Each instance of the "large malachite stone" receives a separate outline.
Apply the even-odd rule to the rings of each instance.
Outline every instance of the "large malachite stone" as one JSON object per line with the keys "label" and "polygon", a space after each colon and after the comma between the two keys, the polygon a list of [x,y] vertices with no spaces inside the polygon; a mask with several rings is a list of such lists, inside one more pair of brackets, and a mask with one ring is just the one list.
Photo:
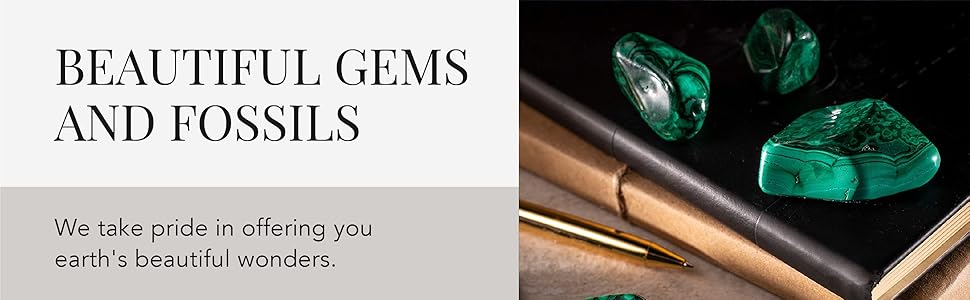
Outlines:
{"label": "large malachite stone", "polygon": [[866,99],[814,110],[801,116],[765,143],[762,149],[759,182],[761,189],[767,194],[802,197],[836,201],[869,200],[920,187],[929,181],[936,173],[941,162],[940,154],[934,144],[897,111],[881,100]]}
{"label": "large malachite stone", "polygon": [[750,67],[761,79],[762,86],[765,90],[782,94],[787,94],[799,88],[809,82],[816,73],[819,65],[819,43],[817,37],[808,25],[794,13],[787,9],[772,9],[763,13],[757,20],[747,36],[743,45],[743,49]]}
{"label": "large malachite stone", "polygon": [[669,141],[692,138],[702,126],[707,113],[708,105],[710,75],[706,66],[699,61],[690,57],[663,41],[642,33],[630,33],[623,36],[615,45],[613,52],[613,70],[614,76],[623,93],[633,104],[644,121],[662,138]]}
{"label": "large malachite stone", "polygon": [[587,298],[586,300],[644,300],[644,298],[634,294],[614,294],[610,295],[606,295],[594,297]]}

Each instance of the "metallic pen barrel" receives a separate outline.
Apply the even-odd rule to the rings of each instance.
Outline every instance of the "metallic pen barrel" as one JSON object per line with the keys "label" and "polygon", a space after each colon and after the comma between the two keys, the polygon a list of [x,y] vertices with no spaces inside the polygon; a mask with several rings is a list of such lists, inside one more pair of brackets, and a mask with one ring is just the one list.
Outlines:
{"label": "metallic pen barrel", "polygon": [[658,263],[662,266],[685,268],[692,267],[684,258],[654,243],[628,233],[575,216],[536,205],[520,199],[519,210],[520,221],[567,236],[578,239],[603,247],[652,262]]}

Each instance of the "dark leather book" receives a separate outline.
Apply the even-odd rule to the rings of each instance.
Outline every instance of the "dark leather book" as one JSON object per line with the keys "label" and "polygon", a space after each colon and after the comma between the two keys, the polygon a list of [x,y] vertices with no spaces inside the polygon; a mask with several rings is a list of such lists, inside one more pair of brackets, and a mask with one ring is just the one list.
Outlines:
{"label": "dark leather book", "polygon": [[[838,295],[852,299],[894,297],[966,236],[970,215],[970,120],[967,103],[970,99],[970,51],[967,47],[970,34],[965,5],[942,3],[615,3],[525,3],[520,8],[520,93],[522,100],[643,175],[707,212],[749,240]],[[795,118],[809,110],[863,98],[884,99],[923,132],[939,149],[943,161],[937,175],[923,187],[868,202],[843,203],[766,195],[759,189],[757,179],[761,145]],[[710,109],[702,131],[692,139],[679,142],[663,141],[646,125],[620,91],[613,77],[610,56],[613,45],[624,33],[636,31],[654,35],[706,64],[711,72]],[[774,6],[791,8],[815,30],[821,44],[822,62],[812,83],[790,94],[778,97],[761,91],[746,63],[740,45],[758,14]]]}

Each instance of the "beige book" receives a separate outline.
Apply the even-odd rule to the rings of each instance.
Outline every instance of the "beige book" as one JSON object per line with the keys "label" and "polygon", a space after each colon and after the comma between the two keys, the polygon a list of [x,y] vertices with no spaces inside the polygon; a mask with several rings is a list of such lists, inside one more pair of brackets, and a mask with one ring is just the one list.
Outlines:
{"label": "beige book", "polygon": [[673,195],[661,187],[629,170],[627,166],[606,154],[526,105],[520,102],[520,131],[519,136],[520,166],[577,195],[592,202],[693,252],[706,258],[711,262],[783,298],[835,299],[839,297],[834,294],[725,226],[712,217]]}

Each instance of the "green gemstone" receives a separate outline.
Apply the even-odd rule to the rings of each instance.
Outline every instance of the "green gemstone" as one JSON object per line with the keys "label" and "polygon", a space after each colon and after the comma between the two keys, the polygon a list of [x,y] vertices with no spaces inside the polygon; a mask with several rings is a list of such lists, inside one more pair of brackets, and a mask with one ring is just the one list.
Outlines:
{"label": "green gemstone", "polygon": [[686,55],[663,41],[642,33],[628,33],[617,42],[613,50],[613,70],[614,76],[623,93],[633,104],[644,121],[662,138],[669,141],[691,138],[699,131],[707,114],[710,76],[708,69],[703,63]]}
{"label": "green gemstone", "polygon": [[772,9],[765,12],[758,18],[743,44],[743,49],[751,69],[760,76],[764,90],[785,94],[792,92],[809,82],[815,74],[819,65],[819,43],[816,36],[809,26],[793,12],[787,9]]}
{"label": "green gemstone", "polygon": [[613,294],[611,295],[606,295],[594,297],[587,298],[586,300],[644,300],[643,298],[637,295],[633,294]]}
{"label": "green gemstone", "polygon": [[761,188],[766,194],[803,197],[835,201],[869,200],[920,187],[929,181],[936,173],[941,162],[940,154],[934,144],[897,111],[881,100],[864,99],[857,101],[813,110],[801,116],[765,143],[762,149],[759,182]]}

